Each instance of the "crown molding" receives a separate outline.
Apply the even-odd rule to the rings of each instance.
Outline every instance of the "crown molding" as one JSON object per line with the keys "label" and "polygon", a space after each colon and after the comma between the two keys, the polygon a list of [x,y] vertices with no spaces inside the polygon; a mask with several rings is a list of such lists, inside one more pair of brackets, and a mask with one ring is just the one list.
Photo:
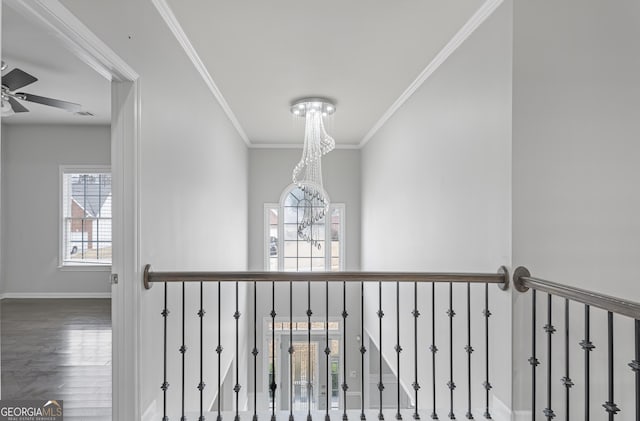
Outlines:
{"label": "crown molding", "polygon": [[420,74],[372,127],[359,144],[360,148],[364,147],[396,112],[447,59],[487,18],[491,16],[496,9],[502,4],[503,0],[486,0],[484,3],[453,37]]}
{"label": "crown molding", "polygon": [[152,2],[171,31],[189,58],[196,69],[200,74],[207,86],[218,102],[232,124],[240,136],[249,148],[252,144],[243,128],[205,66],[177,19],[166,0],[152,0]]}
{"label": "crown molding", "polygon": [[[252,149],[302,149],[304,145],[301,143],[251,143],[249,147]],[[347,150],[356,150],[362,148],[357,144],[336,144],[334,149]]]}
{"label": "crown molding", "polygon": [[34,0],[30,1],[18,0],[4,0],[3,4],[9,7],[37,25],[47,28],[52,31],[69,51],[107,80],[126,81],[134,81],[138,79],[138,74],[61,3],[56,0]]}

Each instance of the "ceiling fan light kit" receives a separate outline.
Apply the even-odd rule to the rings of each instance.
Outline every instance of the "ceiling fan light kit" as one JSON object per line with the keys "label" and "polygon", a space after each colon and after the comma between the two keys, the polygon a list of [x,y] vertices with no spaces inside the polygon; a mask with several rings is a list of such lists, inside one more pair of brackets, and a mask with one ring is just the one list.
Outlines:
{"label": "ceiling fan light kit", "polygon": [[322,222],[329,211],[329,197],[323,186],[321,162],[322,156],[333,150],[335,146],[335,140],[327,134],[324,125],[324,117],[331,115],[336,111],[335,104],[326,98],[302,98],[291,103],[290,112],[296,117],[305,118],[305,132],[303,150],[301,159],[294,168],[292,176],[293,182],[304,194],[303,207],[303,215],[298,217],[298,224],[297,231],[298,237],[320,249],[320,239],[313,236],[313,225]]}

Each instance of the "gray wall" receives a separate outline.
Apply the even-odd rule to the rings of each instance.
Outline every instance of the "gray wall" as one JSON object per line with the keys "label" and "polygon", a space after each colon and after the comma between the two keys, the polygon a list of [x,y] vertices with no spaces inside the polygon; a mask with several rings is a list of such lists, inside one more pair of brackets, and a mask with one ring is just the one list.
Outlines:
{"label": "gray wall", "polygon": [[59,268],[60,187],[59,174],[59,165],[110,165],[110,128],[105,126],[28,125],[2,125],[2,173],[3,233],[2,237],[4,294],[73,293],[110,293],[109,271],[63,270]]}
{"label": "gray wall", "polygon": [[[633,300],[640,301],[640,285],[636,276],[640,268],[640,165],[640,118],[640,54],[636,45],[640,34],[640,2],[629,0],[602,3],[597,0],[564,0],[557,2],[516,1],[514,20],[513,213],[513,266],[524,265],[536,276]],[[514,361],[515,409],[530,410],[530,368],[526,361],[530,353],[530,294],[515,296]],[[615,319],[616,345],[616,401],[623,410],[615,419],[631,420],[634,412],[632,374],[626,364],[633,359],[631,322],[621,317]],[[606,399],[606,349],[604,331],[606,316],[602,311],[592,310],[592,334],[597,347],[592,354],[592,414],[605,415],[601,406]],[[583,307],[573,304],[571,315],[571,376],[576,384],[571,395],[583,396],[582,351],[576,344],[583,338]],[[564,407],[560,394],[554,394],[553,406],[559,419],[564,418]],[[543,341],[539,351],[540,373],[547,368]],[[554,361],[554,377],[562,378],[563,361]],[[583,419],[582,405],[574,405],[571,419]],[[562,346],[562,335],[554,335],[554,347]],[[555,315],[561,315],[563,303],[557,301]],[[541,311],[546,308],[546,297],[540,297]],[[560,317],[555,319],[556,328],[564,329]],[[546,402],[541,400],[539,411]]]}
{"label": "gray wall", "polygon": [[[362,159],[362,270],[377,270],[496,272],[500,265],[509,265],[511,260],[510,182],[511,126],[512,3],[506,0],[416,92],[364,148]],[[490,287],[492,341],[499,344],[509,338],[511,303],[510,293]],[[412,361],[413,292],[409,285],[401,285],[401,339],[405,361]],[[445,312],[448,290],[444,284],[437,287],[436,309],[439,327],[436,333],[440,359],[448,353],[448,329]],[[395,285],[384,285],[383,290],[383,332],[392,337],[396,335]],[[365,303],[365,323],[374,343],[378,343],[378,289],[371,284]],[[457,385],[456,394],[463,397],[466,392],[465,335],[455,335],[454,351],[458,369],[454,374]],[[510,371],[495,369],[492,392],[506,405],[510,405],[511,391]],[[457,285],[454,292],[455,319],[454,332],[466,332],[465,288]],[[419,292],[420,323],[429,323],[431,288],[422,286]],[[511,359],[510,347],[495,347],[491,355],[493,367],[509,367]],[[473,333],[475,368],[481,369],[483,328],[478,324]],[[439,370],[436,376],[440,407],[446,407],[448,370]],[[482,291],[475,288],[472,308],[474,324],[482,321]],[[393,370],[395,366],[394,340],[383,342],[382,351]],[[410,362],[400,378],[406,390],[411,390],[412,366]],[[419,349],[427,349],[431,341],[429,330],[423,329],[419,336]],[[420,389],[420,402],[430,402],[431,385],[425,382]],[[481,380],[477,380],[473,408],[481,407]],[[431,375],[431,364],[421,364],[419,368],[421,378],[428,379]],[[482,373],[474,372],[474,379],[482,379]]]}
{"label": "gray wall", "polygon": [[[265,149],[251,148],[249,156],[249,269],[254,270],[264,270],[264,219],[263,203],[278,203],[285,188],[292,183],[292,169],[300,159],[303,149]],[[360,199],[361,191],[360,151],[337,149],[323,156],[322,165],[324,186],[332,202],[345,204],[346,212],[345,223],[346,255],[345,270],[358,270],[360,266]]]}

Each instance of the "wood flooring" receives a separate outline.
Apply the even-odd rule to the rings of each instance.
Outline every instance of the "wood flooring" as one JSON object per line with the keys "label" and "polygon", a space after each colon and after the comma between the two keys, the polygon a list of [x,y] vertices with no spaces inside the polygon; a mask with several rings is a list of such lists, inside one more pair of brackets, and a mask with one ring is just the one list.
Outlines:
{"label": "wood flooring", "polygon": [[0,302],[1,384],[2,399],[60,399],[64,401],[64,421],[111,421],[112,389],[112,370],[111,301],[107,299],[5,299]]}

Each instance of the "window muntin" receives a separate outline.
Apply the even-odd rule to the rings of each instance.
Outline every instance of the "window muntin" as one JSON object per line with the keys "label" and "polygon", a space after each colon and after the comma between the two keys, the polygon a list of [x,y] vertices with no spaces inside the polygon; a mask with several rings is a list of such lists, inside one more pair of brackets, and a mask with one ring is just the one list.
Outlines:
{"label": "window muntin", "polygon": [[60,254],[61,266],[106,266],[111,265],[112,257],[112,208],[111,173],[109,167],[61,167],[61,182],[62,186],[61,199],[62,206],[61,237],[61,247]]}
{"label": "window muntin", "polygon": [[326,224],[326,218],[313,226],[313,235],[317,240],[317,246],[299,238],[297,231],[297,225],[303,214],[304,194],[297,187],[293,186],[286,190],[280,204],[265,204],[265,269],[271,271],[340,271],[343,267],[344,241],[343,237],[344,227],[344,204],[330,204],[330,223]]}

